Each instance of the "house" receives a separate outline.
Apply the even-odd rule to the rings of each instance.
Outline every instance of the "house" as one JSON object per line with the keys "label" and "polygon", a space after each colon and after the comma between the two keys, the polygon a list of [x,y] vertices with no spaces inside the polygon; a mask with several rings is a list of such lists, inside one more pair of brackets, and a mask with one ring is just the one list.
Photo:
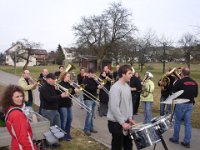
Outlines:
{"label": "house", "polygon": [[42,49],[33,49],[32,52],[33,57],[37,58],[36,59],[36,65],[46,65],[46,61],[48,57],[48,54],[46,50]]}
{"label": "house", "polygon": [[75,54],[73,48],[62,48],[63,52],[65,56],[65,64],[71,63],[72,61],[75,57],[74,56]]}
{"label": "house", "polygon": [[[24,66],[26,62],[27,61],[21,58],[17,57],[15,57],[19,54],[26,56],[27,54],[27,52],[21,43],[15,43],[17,44],[13,44],[10,48],[5,51],[6,57],[6,65],[9,65],[14,66],[14,62],[13,58],[14,59],[16,60],[16,66]],[[32,53],[29,59],[29,63],[28,66],[32,66],[37,65],[44,60],[46,60],[47,56],[47,51],[45,50],[34,49],[33,48]]]}
{"label": "house", "polygon": [[[80,61],[79,62],[79,66],[82,68],[83,67],[87,69],[95,69],[93,70],[97,71],[97,58],[96,56],[86,55],[80,55],[78,56]],[[111,69],[112,61],[113,60],[109,59],[105,58],[102,63],[101,69],[102,68],[106,65],[108,65],[109,69]]]}

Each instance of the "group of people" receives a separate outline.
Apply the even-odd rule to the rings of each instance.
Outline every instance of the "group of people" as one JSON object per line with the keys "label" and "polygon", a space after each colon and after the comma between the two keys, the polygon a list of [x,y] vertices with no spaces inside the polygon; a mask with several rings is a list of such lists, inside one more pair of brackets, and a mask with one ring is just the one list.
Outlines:
{"label": "group of people", "polygon": [[[98,77],[95,74],[94,69],[88,69],[87,73],[85,68],[81,68],[77,78],[78,83],[74,82],[71,77],[71,72],[64,72],[64,66],[60,66],[58,72],[50,73],[44,68],[37,81],[31,78],[29,70],[24,70],[21,77],[18,82],[19,86],[15,85],[11,85],[7,87],[3,95],[2,102],[3,110],[6,115],[6,125],[12,137],[12,149],[28,148],[37,149],[33,142],[32,131],[28,120],[21,109],[12,109],[16,107],[22,109],[23,104],[32,107],[34,96],[33,91],[38,86],[40,101],[39,113],[50,121],[51,126],[56,125],[62,128],[67,133],[64,138],[64,140],[68,141],[72,139],[70,132],[72,120],[72,111],[73,99],[77,99],[76,95],[79,95],[80,105],[81,108],[87,108],[88,110],[85,118],[84,133],[89,136],[93,133],[97,133],[94,127],[93,122],[96,106],[98,105],[99,117],[107,116],[108,122],[108,129],[112,136],[111,149],[114,150],[121,150],[122,146],[126,150],[132,149],[132,140],[127,135],[123,134],[123,131],[127,131],[131,126],[137,123],[133,120],[133,116],[138,114],[138,108],[140,103],[141,103],[144,115],[144,123],[151,123],[152,117],[153,93],[155,86],[153,80],[153,74],[150,72],[146,72],[143,80],[141,80],[140,75],[129,65],[122,65],[116,64],[116,71],[112,73],[107,66],[103,67],[102,71]],[[186,147],[190,147],[191,133],[191,116],[193,105],[195,102],[194,98],[198,96],[198,86],[196,82],[190,78],[190,72],[189,68],[185,67],[181,69],[181,77],[177,81],[171,74],[166,77],[170,81],[166,85],[164,78],[158,81],[158,84],[161,88],[161,102],[166,100],[168,96],[180,90],[184,90],[183,94],[178,97],[182,98],[189,99],[189,102],[182,104],[177,104],[174,109],[174,115],[175,119],[174,128],[174,134],[169,140],[174,143],[179,143],[179,134],[181,121],[184,121],[185,125],[185,136],[183,142],[180,143]],[[167,105],[167,109],[165,112],[165,104],[160,103],[160,115],[171,114],[171,106]]]}

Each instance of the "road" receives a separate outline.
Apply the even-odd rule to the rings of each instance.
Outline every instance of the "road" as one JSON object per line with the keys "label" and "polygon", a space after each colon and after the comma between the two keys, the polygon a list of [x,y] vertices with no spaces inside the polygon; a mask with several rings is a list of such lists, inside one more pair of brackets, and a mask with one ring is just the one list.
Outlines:
{"label": "road", "polygon": [[[94,121],[94,128],[99,132],[90,136],[99,142],[102,143],[107,146],[110,147],[111,140],[111,136],[108,130],[107,125],[107,121],[106,117],[99,117],[97,112],[96,110],[96,115]],[[83,129],[86,113],[87,112],[83,109],[81,109],[79,105],[74,104],[73,109],[73,121],[72,125],[74,128]],[[16,76],[11,74],[0,71],[0,78],[1,76],[0,84],[3,85],[13,84],[17,84],[19,77]],[[173,133],[173,127],[163,134],[163,137],[169,150],[183,150],[188,148],[185,148],[179,144],[176,144],[169,142],[169,138]],[[200,133],[200,129],[197,129],[193,128],[192,131],[191,150],[200,150],[199,145],[200,139],[199,141]],[[138,122],[142,122],[143,116],[141,113],[138,115],[134,116],[137,123]],[[156,144],[155,150],[164,150],[163,146],[161,142],[160,142]],[[35,94],[36,101],[35,102],[38,106],[39,104],[39,95],[38,90],[35,90],[34,94]],[[180,140],[182,140],[184,135],[184,127],[182,124],[180,134]],[[144,149],[145,150],[151,150],[155,147],[151,146]],[[134,145],[134,149],[136,149],[135,144]]]}

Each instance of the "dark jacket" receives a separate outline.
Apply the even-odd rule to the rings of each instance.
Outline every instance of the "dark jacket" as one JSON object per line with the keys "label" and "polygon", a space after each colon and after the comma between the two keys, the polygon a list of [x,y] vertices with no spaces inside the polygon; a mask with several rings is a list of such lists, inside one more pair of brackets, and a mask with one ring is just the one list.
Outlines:
{"label": "dark jacket", "polygon": [[[59,107],[71,107],[72,105],[72,101],[70,97],[72,96],[65,98],[60,98],[59,101]],[[75,94],[74,87],[73,87],[67,82],[61,81],[59,84],[69,90],[70,94],[74,95]],[[62,93],[60,92],[59,92],[60,94]]]}
{"label": "dark jacket", "polygon": [[51,110],[57,110],[58,108],[59,100],[61,97],[61,95],[58,95],[56,89],[55,91],[55,87],[47,83],[46,83],[41,87],[40,92],[40,100],[42,103],[42,104],[41,108]]}
{"label": "dark jacket", "polygon": [[[102,89],[100,89],[99,95],[99,99],[101,103],[108,103],[109,98],[107,93]],[[98,77],[106,82],[104,85],[105,88],[109,91],[111,86],[111,82],[110,81],[106,81],[105,78],[107,77],[104,77],[101,75]],[[108,74],[105,75],[112,79],[112,76]]]}
{"label": "dark jacket", "polygon": [[77,76],[78,83],[79,85],[82,84],[83,81],[85,77],[83,76],[81,76],[80,72]]}
{"label": "dark jacket", "polygon": [[[85,85],[85,90],[90,93],[96,97],[97,97],[97,87],[98,85],[96,81],[92,78],[86,78],[83,80],[83,84]],[[91,99],[90,97],[87,97],[84,93],[84,100],[93,100],[95,99]]]}
{"label": "dark jacket", "polygon": [[197,82],[196,82],[189,77],[185,77],[175,82],[173,90],[174,93],[181,90],[184,90],[183,94],[181,94],[178,98],[190,99],[191,100],[187,103],[195,103],[195,102],[194,98],[198,96],[198,86]]}
{"label": "dark jacket", "polygon": [[130,80],[130,87],[132,88],[136,88],[136,91],[131,91],[132,94],[139,94],[141,91],[142,87],[140,79],[133,75]]}

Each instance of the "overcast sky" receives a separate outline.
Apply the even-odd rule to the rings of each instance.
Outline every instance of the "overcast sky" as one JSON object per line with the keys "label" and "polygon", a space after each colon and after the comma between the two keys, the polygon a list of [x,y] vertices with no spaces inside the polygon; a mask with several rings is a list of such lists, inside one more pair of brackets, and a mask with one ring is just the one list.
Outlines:
{"label": "overcast sky", "polygon": [[200,0],[0,0],[0,52],[2,52],[9,48],[13,42],[25,38],[31,41],[43,43],[43,48],[49,51],[56,49],[59,43],[64,47],[74,46],[75,41],[72,29],[73,25],[80,22],[80,18],[83,16],[97,15],[102,14],[102,11],[108,8],[109,4],[113,2],[122,2],[122,5],[130,11],[133,15],[133,22],[140,31],[140,32],[144,32],[151,28],[159,36],[165,35],[168,38],[175,40],[179,39],[181,35],[187,32],[195,33],[197,30],[196,26],[200,26]]}

